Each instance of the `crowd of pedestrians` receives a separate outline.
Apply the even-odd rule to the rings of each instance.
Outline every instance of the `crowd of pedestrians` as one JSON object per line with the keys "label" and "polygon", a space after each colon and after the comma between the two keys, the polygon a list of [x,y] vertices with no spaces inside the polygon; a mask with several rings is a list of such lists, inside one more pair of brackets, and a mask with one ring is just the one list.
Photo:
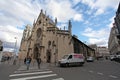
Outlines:
{"label": "crowd of pedestrians", "polygon": [[[28,71],[32,60],[33,59],[29,56],[24,59],[24,63],[27,67],[27,69]],[[37,57],[36,60],[38,67],[38,69],[40,69],[41,59],[40,57]]]}

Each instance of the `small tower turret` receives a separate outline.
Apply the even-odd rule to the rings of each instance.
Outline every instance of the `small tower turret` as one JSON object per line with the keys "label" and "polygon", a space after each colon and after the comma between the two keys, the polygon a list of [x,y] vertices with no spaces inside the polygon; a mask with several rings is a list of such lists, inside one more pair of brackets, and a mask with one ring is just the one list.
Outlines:
{"label": "small tower turret", "polygon": [[55,18],[55,27],[57,24],[57,18]]}
{"label": "small tower turret", "polygon": [[72,33],[72,29],[71,31],[72,27],[71,21],[70,19],[68,25],[68,29],[70,33],[71,35]]}
{"label": "small tower turret", "polygon": [[40,14],[43,14],[43,11],[42,8]]}
{"label": "small tower turret", "polygon": [[33,26],[34,28],[36,21],[35,23],[35,19],[34,18]]}
{"label": "small tower turret", "polygon": [[64,29],[65,31],[65,27],[64,25]]}

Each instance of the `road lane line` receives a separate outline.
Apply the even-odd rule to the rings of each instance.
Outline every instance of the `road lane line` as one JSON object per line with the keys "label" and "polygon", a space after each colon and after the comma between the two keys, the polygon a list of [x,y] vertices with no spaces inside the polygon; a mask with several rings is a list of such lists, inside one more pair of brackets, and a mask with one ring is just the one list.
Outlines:
{"label": "road lane line", "polygon": [[11,79],[9,80],[27,80],[34,79],[43,78],[55,76],[58,74],[51,74],[49,75],[45,75],[39,76],[27,77],[23,78]]}
{"label": "road lane line", "polygon": [[55,79],[51,79],[54,80],[65,80],[62,78],[57,78]]}
{"label": "road lane line", "polygon": [[93,73],[93,71],[91,70],[88,72]]}
{"label": "road lane line", "polygon": [[27,73],[15,74],[8,76],[10,77],[17,76],[21,76],[25,75],[23,76],[27,75],[38,74],[51,73],[53,71],[46,71],[42,72],[37,72]]}
{"label": "road lane line", "polygon": [[42,71],[46,71],[51,69],[45,69],[41,70],[35,69],[37,70],[26,70],[22,71],[22,69],[20,72],[20,70],[13,72],[16,73],[22,73],[29,72],[33,72],[38,71],[36,72]]}
{"label": "road lane line", "polygon": [[97,74],[102,75],[103,75],[103,73],[97,72]]}
{"label": "road lane line", "polygon": [[119,78],[117,76],[109,75],[109,77],[114,78]]}

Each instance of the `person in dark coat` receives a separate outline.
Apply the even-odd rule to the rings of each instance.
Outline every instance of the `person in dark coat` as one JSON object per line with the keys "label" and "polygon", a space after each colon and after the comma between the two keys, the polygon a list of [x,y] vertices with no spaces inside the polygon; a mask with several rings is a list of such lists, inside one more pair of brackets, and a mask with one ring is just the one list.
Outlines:
{"label": "person in dark coat", "polygon": [[26,63],[26,61],[27,57],[25,57],[24,62],[25,65]]}
{"label": "person in dark coat", "polygon": [[42,58],[36,58],[37,63],[38,65],[38,69],[40,69],[41,59]]}
{"label": "person in dark coat", "polygon": [[31,61],[32,60],[30,56],[28,56],[28,57],[24,59],[24,63],[27,65],[27,70],[29,70],[29,68]]}

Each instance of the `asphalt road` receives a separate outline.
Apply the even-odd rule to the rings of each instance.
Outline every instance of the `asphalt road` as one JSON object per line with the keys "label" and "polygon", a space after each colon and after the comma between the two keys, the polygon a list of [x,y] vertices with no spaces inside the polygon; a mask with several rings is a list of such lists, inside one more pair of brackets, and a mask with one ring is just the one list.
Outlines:
{"label": "asphalt road", "polygon": [[101,61],[89,62],[90,63],[86,62],[84,66],[70,67],[62,67],[64,68],[58,67],[51,67],[52,70],[61,77],[65,79],[63,80],[120,80],[120,63],[115,62],[107,60],[99,60]]}
{"label": "asphalt road", "polygon": [[13,73],[19,66],[17,65],[12,65],[10,62],[10,64],[6,62],[7,63],[0,63],[0,80],[9,80],[9,75]]}
{"label": "asphalt road", "polygon": [[89,63],[87,62],[83,65],[85,66],[79,66],[63,67],[58,67],[53,64],[52,65],[46,64],[41,64],[41,69],[38,69],[37,64],[36,65],[32,65],[32,63],[29,70],[26,69],[26,65],[17,66],[11,65],[2,64],[2,66],[0,63],[0,80],[120,80],[120,63],[114,62],[115,61],[103,60],[98,60],[100,61],[90,62]]}

